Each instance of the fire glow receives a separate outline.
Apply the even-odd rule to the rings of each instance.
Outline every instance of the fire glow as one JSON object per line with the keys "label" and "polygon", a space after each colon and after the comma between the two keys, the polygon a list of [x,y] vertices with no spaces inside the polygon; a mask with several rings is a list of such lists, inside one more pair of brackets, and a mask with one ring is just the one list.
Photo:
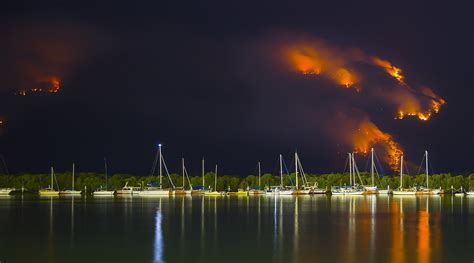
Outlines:
{"label": "fire glow", "polygon": [[58,93],[60,89],[60,82],[59,78],[55,77],[51,77],[44,80],[38,81],[32,88],[28,89],[22,89],[16,93],[18,94],[16,95],[22,96],[26,96],[30,94],[31,93]]}
{"label": "fire glow", "polygon": [[360,124],[358,128],[353,137],[353,145],[355,153],[361,153],[365,155],[369,153],[370,149],[377,144],[382,145],[387,154],[387,162],[394,171],[398,171],[399,167],[399,160],[402,153],[401,146],[395,141],[391,135],[382,131],[373,123],[369,120],[365,118]]}
{"label": "fire glow", "polygon": [[296,45],[286,48],[286,56],[291,65],[292,68],[298,72],[305,75],[321,75],[331,80],[342,87],[349,88],[357,83],[358,78],[355,72],[349,69],[345,59],[336,55],[336,52],[320,44],[318,47],[313,47],[309,45],[301,44],[300,45]]}
{"label": "fire glow", "polygon": [[[402,69],[394,65],[390,61],[374,56],[370,56],[357,49],[353,49],[344,51],[330,46],[326,43],[316,39],[310,40],[306,39],[301,41],[283,44],[283,56],[292,70],[304,75],[313,75],[318,78],[325,78],[343,88],[355,88],[359,95],[365,94],[363,100],[380,100],[382,104],[393,108],[394,118],[400,120],[412,115],[422,121],[428,121],[434,113],[438,113],[446,101],[434,93],[431,89],[424,87],[416,89],[409,85]],[[397,171],[399,159],[402,152],[402,148],[389,133],[382,131],[367,118],[362,121],[357,122],[356,126],[350,127],[357,129],[351,141],[354,152],[365,154],[375,145],[380,145],[385,151],[384,159],[393,170]],[[382,70],[390,77],[394,79],[393,84],[384,84],[379,87],[375,83],[380,80],[380,76],[372,73]],[[341,134],[343,139],[349,139],[351,132]]]}

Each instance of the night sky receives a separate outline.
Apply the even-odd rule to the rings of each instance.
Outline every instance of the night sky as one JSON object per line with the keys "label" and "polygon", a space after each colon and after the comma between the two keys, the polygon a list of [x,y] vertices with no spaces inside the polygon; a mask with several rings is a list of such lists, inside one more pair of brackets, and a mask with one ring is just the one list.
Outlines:
{"label": "night sky", "polygon": [[[219,163],[223,174],[254,174],[257,161],[262,161],[264,172],[276,172],[278,154],[282,153],[290,164],[294,150],[298,151],[306,172],[343,171],[346,155],[353,148],[339,134],[353,128],[351,120],[367,116],[384,132],[392,135],[402,148],[407,159],[418,165],[425,149],[429,150],[433,172],[474,172],[474,139],[473,80],[474,58],[471,7],[445,3],[361,2],[318,1],[298,2],[264,1],[148,2],[115,1],[85,2],[15,1],[1,7],[0,30],[1,78],[0,97],[0,152],[5,157],[10,173],[46,172],[52,164],[59,172],[68,169],[74,161],[79,171],[101,171],[106,156],[111,172],[149,173],[158,143],[162,143],[167,166],[174,172],[179,172],[180,158],[185,156],[190,172],[199,173],[201,157],[205,157],[209,166]],[[427,121],[410,118],[395,121],[393,105],[381,102],[367,92],[383,97],[384,87],[396,85],[381,72],[357,65],[364,73],[362,92],[336,87],[332,83],[292,72],[282,61],[275,47],[297,39],[316,39],[337,50],[359,50],[363,53],[381,57],[402,68],[408,81],[428,86],[447,103]],[[19,96],[18,91],[44,85],[44,79],[53,76],[60,78],[59,93],[42,93]],[[365,169],[366,158],[360,156],[358,168]],[[392,173],[385,164],[384,172]]]}

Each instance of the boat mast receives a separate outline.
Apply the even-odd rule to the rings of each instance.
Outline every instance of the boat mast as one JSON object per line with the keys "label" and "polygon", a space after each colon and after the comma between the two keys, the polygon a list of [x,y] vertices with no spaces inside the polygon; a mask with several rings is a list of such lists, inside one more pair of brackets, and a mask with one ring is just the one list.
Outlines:
{"label": "boat mast", "polygon": [[51,181],[50,188],[52,192],[54,190],[53,183],[53,178],[54,170],[52,166],[51,167]]}
{"label": "boat mast", "polygon": [[75,170],[75,166],[73,162],[72,173],[72,190],[74,191],[75,190],[74,183]]}
{"label": "boat mast", "polygon": [[296,151],[295,153],[295,176],[296,184],[296,188],[298,191],[298,185],[299,187],[298,182],[298,156]]}
{"label": "boat mast", "polygon": [[375,149],[371,148],[371,174],[372,188],[374,185],[374,150]]}
{"label": "boat mast", "polygon": [[107,169],[107,165],[106,158],[104,158],[104,167],[105,173],[106,185],[105,189],[106,188],[107,191],[108,189],[108,178]]}
{"label": "boat mast", "polygon": [[184,158],[182,158],[182,181],[183,191],[185,188],[185,169]]}
{"label": "boat mast", "polygon": [[352,185],[352,157],[351,153],[348,153],[349,163],[349,168],[350,184],[348,185]]}
{"label": "boat mast", "polygon": [[204,165],[204,157],[202,160],[202,181],[203,191],[205,188],[205,175],[204,168],[205,170]]}
{"label": "boat mast", "polygon": [[258,178],[259,190],[261,187],[261,166],[259,161],[258,163]]}
{"label": "boat mast", "polygon": [[425,150],[426,161],[425,165],[426,163],[426,187],[429,188],[428,175],[429,177],[428,164],[428,151]]}
{"label": "boat mast", "polygon": [[400,189],[404,188],[403,187],[403,159],[404,159],[403,155],[401,155],[400,160]]}
{"label": "boat mast", "polygon": [[217,191],[217,177],[218,167],[216,163],[215,170],[215,186],[214,191]]}
{"label": "boat mast", "polygon": [[162,157],[161,146],[163,145],[159,144],[158,147],[159,145],[159,170],[160,174],[159,177],[160,185],[160,189],[162,189]]}
{"label": "boat mast", "polygon": [[279,157],[280,161],[280,175],[281,183],[281,187],[283,187],[283,178],[282,163],[282,156],[280,153]]}
{"label": "boat mast", "polygon": [[[356,185],[356,166],[355,162],[354,153],[352,153],[351,156],[352,160],[352,164],[353,168],[352,167],[353,179],[353,185]],[[360,176],[359,174],[359,178],[360,180]]]}

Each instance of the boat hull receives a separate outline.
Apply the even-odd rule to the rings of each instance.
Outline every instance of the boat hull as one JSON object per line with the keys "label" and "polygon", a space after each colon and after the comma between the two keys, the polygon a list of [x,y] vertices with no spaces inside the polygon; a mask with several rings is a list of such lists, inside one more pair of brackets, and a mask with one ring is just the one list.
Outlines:
{"label": "boat hull", "polygon": [[82,191],[72,190],[67,190],[63,191],[60,191],[59,194],[63,196],[70,196],[74,195],[77,196],[82,194]]}
{"label": "boat hull", "polygon": [[395,190],[391,193],[394,195],[415,195],[418,193],[415,191],[401,191]]}
{"label": "boat hull", "polygon": [[59,191],[49,190],[39,190],[39,192],[38,192],[40,196],[59,196]]}
{"label": "boat hull", "polygon": [[0,189],[0,195],[9,195],[16,189],[8,188],[3,188],[5,189]]}
{"label": "boat hull", "polygon": [[220,192],[212,191],[214,192],[205,192],[205,194],[203,195],[208,196],[220,196],[224,195]]}
{"label": "boat hull", "polygon": [[172,195],[172,192],[169,190],[151,190],[147,191],[142,191],[138,194],[141,196],[168,196]]}
{"label": "boat hull", "polygon": [[91,194],[94,196],[114,196],[115,192],[116,191],[95,191]]}

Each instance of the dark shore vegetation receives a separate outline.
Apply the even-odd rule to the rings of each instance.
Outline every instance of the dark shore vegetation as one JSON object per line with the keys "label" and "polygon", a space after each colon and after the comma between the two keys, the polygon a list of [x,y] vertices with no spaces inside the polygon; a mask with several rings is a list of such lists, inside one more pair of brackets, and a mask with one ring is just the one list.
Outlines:
{"label": "dark shore vegetation", "polygon": [[[17,174],[15,175],[0,175],[0,187],[8,187],[20,189],[23,187],[28,190],[35,191],[41,188],[48,187],[50,183],[50,174]],[[467,189],[474,186],[474,174],[464,175],[456,175],[448,173],[430,175],[429,180],[430,188],[441,188],[447,190],[452,186],[456,189],[462,188]],[[143,176],[117,173],[108,176],[108,189],[121,189],[127,181],[129,186],[135,186],[146,185],[150,183],[159,183],[159,176]],[[254,175],[249,175],[245,177],[229,175],[219,175],[217,181],[217,190],[235,190],[239,188],[258,188],[258,176]],[[349,184],[349,175],[342,173],[330,173],[328,174],[305,174],[309,185],[313,185],[316,183],[321,188]],[[92,190],[105,185],[105,174],[89,172],[87,173],[76,173],[75,178],[75,188]],[[384,176],[376,177],[376,183],[380,189],[385,189],[388,185],[392,189],[398,188],[400,184],[399,176],[395,175]],[[413,176],[404,176],[404,187],[415,186],[425,186],[427,177],[423,174]],[[67,189],[71,188],[71,180],[72,176],[71,172],[65,172],[63,173],[56,173],[56,181],[60,189]],[[278,176],[266,173],[261,176],[261,187],[276,185],[280,185],[280,177]],[[208,172],[205,176],[205,187],[214,186],[214,173]],[[182,187],[182,176],[177,174],[171,174],[170,176],[175,186]],[[202,176],[190,176],[191,183],[194,187],[202,185]],[[364,185],[369,185],[371,181],[369,174],[365,173],[361,173],[360,178]],[[294,174],[291,174],[292,179],[287,175],[284,176],[284,185],[291,185],[295,183]],[[169,188],[171,184],[167,176],[163,176],[163,188]],[[185,188],[189,187],[187,180],[185,180]],[[360,184],[359,177],[356,181]]]}

